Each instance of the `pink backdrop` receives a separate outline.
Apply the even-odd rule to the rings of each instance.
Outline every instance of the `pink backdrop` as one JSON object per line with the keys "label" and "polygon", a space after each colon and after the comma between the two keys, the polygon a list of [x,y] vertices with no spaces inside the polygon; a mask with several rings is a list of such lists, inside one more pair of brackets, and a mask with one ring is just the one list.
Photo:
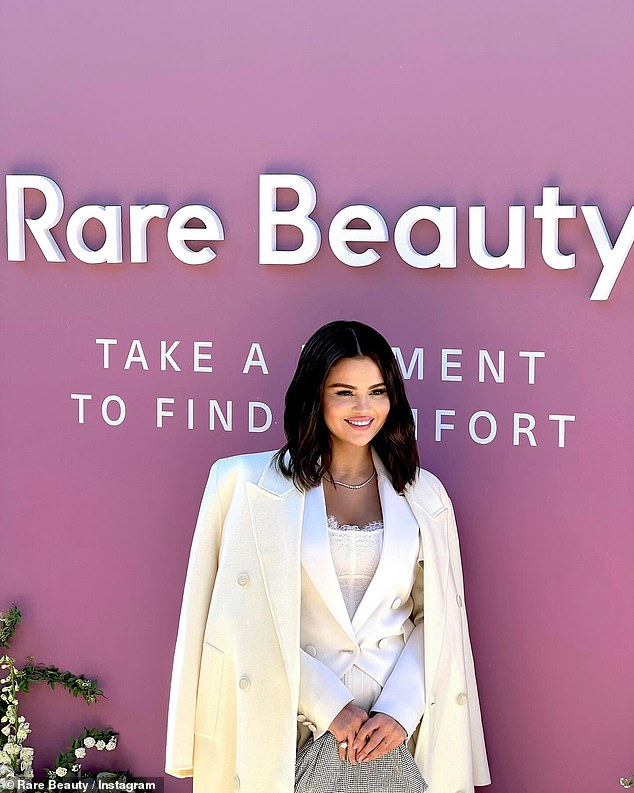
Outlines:
{"label": "pink backdrop", "polygon": [[[531,217],[544,185],[560,185],[562,203],[599,204],[614,236],[633,204],[631,139],[632,7],[627,0],[595,2],[380,2],[156,3],[8,0],[0,9],[1,172],[47,174],[63,187],[67,216],[81,204],[131,203],[207,204],[221,216],[226,236],[213,263],[197,267],[180,263],[167,248],[163,220],[150,225],[148,264],[86,265],[69,255],[63,233],[57,235],[67,263],[47,263],[29,238],[26,263],[7,262],[4,222],[0,234],[2,567],[0,577],[0,611],[15,600],[25,615],[12,652],[97,678],[109,698],[90,706],[59,691],[35,687],[24,701],[40,769],[86,725],[120,730],[119,749],[85,762],[85,768],[104,762],[145,775],[162,774],[169,677],[182,588],[194,521],[209,465],[219,456],[279,446],[283,395],[302,343],[322,323],[342,316],[372,323],[409,359],[414,347],[425,347],[424,380],[410,379],[408,393],[418,412],[422,464],[442,478],[455,502],[460,531],[469,615],[494,792],[619,790],[618,778],[634,769],[631,459],[632,255],[606,302],[588,300],[601,266],[583,218],[561,222],[561,249],[578,254],[575,270],[553,271],[540,258],[540,224]],[[385,215],[391,238],[397,217],[416,203],[458,207],[457,270],[414,270],[398,257],[391,242],[376,245],[383,258],[366,269],[347,268],[327,248],[327,225],[340,207],[368,203]],[[296,267],[258,266],[258,173],[297,172],[314,181],[324,245],[312,263]],[[527,269],[485,271],[469,260],[466,217],[471,204],[486,204],[491,249],[506,248],[508,204],[527,205]],[[506,351],[506,382],[478,382],[477,353]],[[499,434],[488,446],[472,442],[466,424],[478,409],[495,414]],[[234,431],[208,430],[204,401],[234,402]],[[533,413],[538,446],[512,444],[512,412]],[[266,433],[248,433],[247,402],[270,404],[275,422]],[[100,400],[113,393],[126,399],[125,423],[110,427],[100,419]],[[462,382],[440,380],[441,349],[462,349]],[[213,373],[193,373],[191,349],[194,340],[213,341]],[[159,340],[179,340],[179,372],[159,370]],[[241,373],[252,342],[260,342],[270,372]],[[122,368],[131,339],[141,339],[150,369]],[[453,408],[455,429],[434,440],[434,412]],[[175,398],[175,417],[155,427],[157,396]],[[522,350],[545,352],[530,386]],[[559,448],[552,413],[575,415]],[[118,338],[106,371],[95,338]],[[94,394],[82,426],[77,420],[76,392]],[[199,407],[194,430],[185,429],[185,399]],[[168,793],[189,790],[190,782],[167,778]]]}

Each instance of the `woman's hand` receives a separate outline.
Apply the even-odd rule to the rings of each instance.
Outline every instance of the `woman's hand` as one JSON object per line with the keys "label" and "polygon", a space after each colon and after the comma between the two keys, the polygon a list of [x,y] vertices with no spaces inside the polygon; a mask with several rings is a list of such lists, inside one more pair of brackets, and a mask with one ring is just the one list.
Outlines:
{"label": "woman's hand", "polygon": [[338,743],[346,741],[349,746],[339,747],[339,755],[342,761],[345,761],[347,752],[349,753],[356,735],[364,723],[368,721],[369,717],[367,712],[352,703],[348,703],[339,713],[332,722],[328,729],[335,737]]}
{"label": "woman's hand", "polygon": [[407,737],[407,733],[400,723],[390,716],[384,713],[377,713],[366,721],[357,732],[354,741],[348,748],[348,755],[352,764],[373,760],[385,754],[404,742]]}

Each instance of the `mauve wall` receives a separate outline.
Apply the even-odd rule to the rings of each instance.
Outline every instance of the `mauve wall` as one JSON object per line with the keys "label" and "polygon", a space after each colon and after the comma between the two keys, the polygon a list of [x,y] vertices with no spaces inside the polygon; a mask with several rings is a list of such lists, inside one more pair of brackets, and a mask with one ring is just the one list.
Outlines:
{"label": "mauve wall", "polygon": [[[68,215],[83,203],[123,204],[144,203],[207,204],[221,216],[226,235],[213,262],[196,268],[177,261],[167,246],[163,220],[149,226],[149,263],[89,266],[70,256],[61,225],[55,232],[68,262],[47,263],[29,236],[26,263],[7,262],[5,224],[0,232],[2,562],[0,610],[17,601],[25,616],[12,652],[98,678],[109,699],[90,706],[61,692],[37,687],[23,700],[40,769],[85,725],[120,730],[119,749],[84,762],[86,769],[102,761],[144,775],[162,774],[169,677],[181,596],[194,520],[209,466],[217,457],[279,446],[283,395],[302,344],[316,327],[334,318],[355,318],[377,326],[409,361],[415,347],[425,347],[424,378],[409,380],[410,401],[418,410],[422,464],[442,478],[455,502],[460,531],[470,624],[495,793],[617,791],[619,777],[634,769],[632,591],[632,259],[630,255],[608,301],[588,300],[602,266],[582,216],[561,223],[561,249],[578,254],[575,270],[553,271],[540,258],[540,223],[531,217],[544,185],[560,185],[562,203],[599,205],[614,238],[634,201],[631,144],[632,7],[630,2],[361,2],[103,3],[8,1],[0,7],[1,173],[45,174],[61,184]],[[369,268],[353,269],[336,260],[327,244],[327,226],[338,209],[353,203],[371,204],[385,216],[391,237],[397,217],[416,203],[458,207],[458,268],[417,271],[400,260],[391,242],[375,245],[383,258]],[[314,261],[296,268],[258,265],[258,173],[301,173],[315,183],[324,244]],[[508,204],[527,205],[526,269],[486,271],[469,260],[467,228],[468,206],[486,204],[491,249],[505,250]],[[479,349],[506,352],[506,382],[478,381]],[[468,418],[480,409],[495,415],[499,434],[487,445],[469,438]],[[234,431],[208,430],[205,403],[234,400]],[[248,433],[247,402],[270,404],[275,422],[266,433]],[[537,446],[512,443],[513,412],[534,414]],[[115,428],[101,421],[100,400],[112,393],[126,400],[127,419]],[[441,349],[462,349],[462,382],[440,380]],[[213,373],[192,372],[192,344],[213,340]],[[182,342],[175,355],[182,372],[159,370],[160,339]],[[251,343],[260,342],[270,373],[242,372]],[[122,368],[132,338],[142,341],[150,369]],[[434,440],[435,410],[455,410],[454,429]],[[173,397],[175,417],[156,428],[155,397]],[[542,351],[533,385],[519,351]],[[560,449],[553,414],[575,415]],[[81,426],[71,393],[93,394]],[[96,338],[117,338],[107,371]],[[186,398],[195,399],[195,428],[186,429]],[[167,778],[168,793],[190,790],[190,782]],[[435,244],[420,231],[416,244]]]}

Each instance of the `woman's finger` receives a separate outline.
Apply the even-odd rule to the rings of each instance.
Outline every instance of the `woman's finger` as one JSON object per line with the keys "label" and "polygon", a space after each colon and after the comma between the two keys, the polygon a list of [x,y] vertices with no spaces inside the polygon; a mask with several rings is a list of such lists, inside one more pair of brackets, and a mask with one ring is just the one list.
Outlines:
{"label": "woman's finger", "polygon": [[356,734],[354,743],[354,747],[356,751],[365,746],[365,744],[368,738],[377,728],[370,725],[363,725]]}
{"label": "woman's finger", "polygon": [[353,766],[359,762],[358,756],[358,752],[365,746],[367,734],[364,730],[363,735],[359,732],[356,734],[353,742],[349,748],[348,753],[348,757]]}
{"label": "woman's finger", "polygon": [[386,739],[381,730],[376,730],[368,739],[365,745],[357,753],[357,758],[359,762],[363,762],[371,757],[372,752]]}
{"label": "woman's finger", "polygon": [[349,756],[354,764],[360,761],[359,754],[366,746],[368,738],[377,730],[377,726],[365,725],[357,732],[354,742],[349,752]]}
{"label": "woman's finger", "polygon": [[345,762],[347,757],[348,757],[349,749],[354,739],[354,735],[355,734],[351,733],[338,742],[338,746],[339,756],[343,763]]}
{"label": "woman's finger", "polygon": [[395,748],[399,744],[387,740],[383,740],[377,747],[366,756],[364,758],[362,762],[369,762],[378,758],[382,756],[390,751]]}
{"label": "woman's finger", "polygon": [[393,740],[385,739],[376,749],[371,752],[366,761],[370,761],[376,759],[386,754],[394,749],[398,746],[398,742]]}

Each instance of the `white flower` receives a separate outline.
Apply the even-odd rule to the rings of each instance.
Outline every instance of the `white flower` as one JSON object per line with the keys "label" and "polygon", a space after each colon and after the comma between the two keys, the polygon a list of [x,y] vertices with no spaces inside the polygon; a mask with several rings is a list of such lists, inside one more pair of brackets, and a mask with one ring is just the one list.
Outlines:
{"label": "white flower", "polygon": [[75,749],[75,756],[79,758],[82,758],[86,756],[86,749],[83,747],[79,747]]}
{"label": "white flower", "polygon": [[10,734],[11,730],[11,725],[8,724],[0,730],[3,734],[7,736]]}
{"label": "white flower", "polygon": [[116,742],[111,740],[106,744],[106,747],[105,747],[107,751],[113,751],[116,747]]}
{"label": "white flower", "polygon": [[56,772],[57,776],[64,777],[67,773],[67,769],[63,767],[57,767]]}
{"label": "white flower", "polygon": [[4,751],[0,751],[0,764],[5,764],[10,762],[11,760],[10,756],[5,752]]}
{"label": "white flower", "polygon": [[23,758],[32,758],[34,753],[34,749],[29,747],[22,747],[20,752],[20,756]]}
{"label": "white flower", "polygon": [[83,742],[85,747],[90,748],[94,747],[96,742],[94,738],[90,736],[89,736],[85,738]]}
{"label": "white flower", "polygon": [[5,750],[8,754],[13,755],[19,754],[20,750],[20,748],[17,744],[8,742],[7,743],[5,747]]}
{"label": "white flower", "polygon": [[106,745],[105,741],[101,740],[98,740],[96,743],[96,749],[98,750],[102,750],[104,749]]}
{"label": "white flower", "polygon": [[80,764],[74,764],[72,767],[72,771],[76,772],[79,771],[79,770],[81,766]]}

